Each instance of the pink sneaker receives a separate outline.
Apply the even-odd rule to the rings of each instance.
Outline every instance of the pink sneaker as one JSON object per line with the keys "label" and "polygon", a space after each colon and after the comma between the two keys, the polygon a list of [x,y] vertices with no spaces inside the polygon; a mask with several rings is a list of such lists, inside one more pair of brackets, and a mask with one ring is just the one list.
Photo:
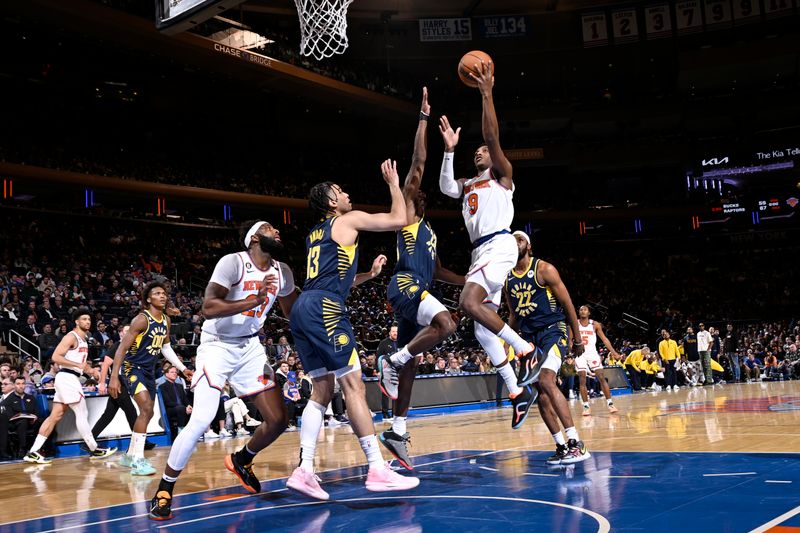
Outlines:
{"label": "pink sneaker", "polygon": [[405,477],[400,475],[385,464],[383,468],[370,468],[368,474],[366,482],[366,489],[370,491],[377,492],[407,490],[412,489],[418,486],[420,482],[419,478],[413,477]]}
{"label": "pink sneaker", "polygon": [[319,483],[319,478],[313,473],[307,472],[298,466],[293,472],[291,476],[286,482],[287,487],[315,499],[322,500],[329,500],[329,494],[322,489]]}

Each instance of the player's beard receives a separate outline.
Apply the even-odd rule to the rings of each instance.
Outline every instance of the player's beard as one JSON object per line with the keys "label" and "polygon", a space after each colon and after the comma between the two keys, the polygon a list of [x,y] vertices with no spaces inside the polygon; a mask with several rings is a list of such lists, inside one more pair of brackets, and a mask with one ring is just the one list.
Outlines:
{"label": "player's beard", "polygon": [[262,252],[269,254],[273,256],[282,252],[284,248],[282,242],[267,236],[261,235],[259,237],[259,246]]}

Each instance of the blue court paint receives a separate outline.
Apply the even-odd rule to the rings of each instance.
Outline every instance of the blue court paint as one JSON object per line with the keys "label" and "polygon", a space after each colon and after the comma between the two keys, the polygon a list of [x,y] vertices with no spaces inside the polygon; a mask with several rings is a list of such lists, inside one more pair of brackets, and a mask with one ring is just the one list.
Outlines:
{"label": "blue court paint", "polygon": [[[370,493],[364,489],[365,466],[321,473],[324,487],[331,493],[332,502],[315,502],[285,489],[285,478],[264,482],[262,494],[251,496],[236,486],[175,497],[173,521],[153,522],[146,519],[147,503],[141,502],[4,525],[0,529],[18,532],[59,530],[95,532],[162,531],[256,532],[266,530],[300,532],[349,530],[353,532],[376,531],[395,526],[396,531],[487,531],[510,530],[571,532],[620,531],[750,531],[788,513],[784,521],[787,526],[800,526],[800,515],[789,516],[799,503],[796,493],[788,488],[800,484],[800,454],[593,452],[591,459],[576,465],[552,468],[545,465],[546,451],[454,451],[415,457],[421,486],[407,493]],[[793,483],[788,485],[765,482],[776,479]],[[229,494],[233,499],[218,499]],[[703,474],[735,474],[709,476]]]}

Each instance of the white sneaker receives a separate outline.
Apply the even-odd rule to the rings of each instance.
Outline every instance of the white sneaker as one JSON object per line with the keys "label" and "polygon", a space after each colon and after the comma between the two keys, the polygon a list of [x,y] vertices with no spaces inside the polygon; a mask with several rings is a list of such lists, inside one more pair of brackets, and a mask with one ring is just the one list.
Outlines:
{"label": "white sneaker", "polygon": [[249,427],[258,427],[261,423],[261,422],[253,418],[251,418],[247,420],[246,425]]}
{"label": "white sneaker", "polygon": [[240,427],[240,428],[236,430],[236,436],[238,437],[249,436],[250,434],[247,430],[242,427]]}
{"label": "white sneaker", "polygon": [[203,438],[205,440],[215,439],[220,437],[220,435],[219,435],[212,430],[210,428],[208,431],[204,433]]}
{"label": "white sneaker", "polygon": [[680,386],[676,385],[674,387],[673,385],[673,390],[677,391],[678,390],[681,388]]}
{"label": "white sneaker", "polygon": [[672,387],[668,385],[667,387],[666,385],[666,390],[669,391],[673,390],[672,389]]}
{"label": "white sneaker", "polygon": [[225,438],[232,437],[233,435],[231,432],[224,428],[220,430],[219,435],[220,438]]}

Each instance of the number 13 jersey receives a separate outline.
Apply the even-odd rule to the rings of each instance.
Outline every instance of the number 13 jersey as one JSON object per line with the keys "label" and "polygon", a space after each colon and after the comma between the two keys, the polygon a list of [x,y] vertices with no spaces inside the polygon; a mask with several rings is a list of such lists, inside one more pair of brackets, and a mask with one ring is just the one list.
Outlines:
{"label": "number 13 jersey", "polygon": [[513,189],[508,189],[492,176],[490,168],[478,176],[465,181],[463,185],[463,202],[462,213],[470,239],[473,243],[482,237],[504,230],[509,230],[514,217]]}
{"label": "number 13 jersey", "polygon": [[261,305],[235,315],[205,320],[202,328],[202,332],[221,337],[246,337],[254,335],[260,330],[277,298],[290,294],[295,288],[292,272],[286,264],[273,260],[268,270],[261,270],[255,265],[247,251],[225,255],[219,260],[209,281],[230,289],[224,300],[233,301],[251,298],[255,299],[265,276],[271,273],[277,277],[277,285],[267,293],[267,300]]}

